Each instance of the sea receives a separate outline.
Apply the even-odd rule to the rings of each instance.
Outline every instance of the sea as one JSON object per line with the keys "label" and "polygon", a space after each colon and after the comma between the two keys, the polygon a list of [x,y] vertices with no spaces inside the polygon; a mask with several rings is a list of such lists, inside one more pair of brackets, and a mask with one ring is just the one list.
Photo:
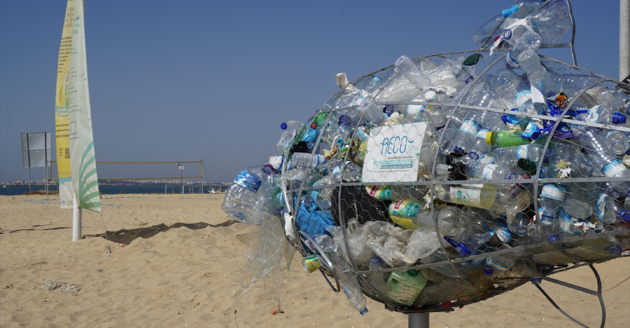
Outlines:
{"label": "sea", "polygon": [[[101,194],[119,194],[123,193],[134,194],[164,194],[166,193],[181,194],[181,186],[172,185],[114,185],[101,185],[99,188]],[[22,185],[20,186],[10,186],[0,187],[0,195],[22,195],[29,192],[29,185]],[[202,186],[184,186],[184,194],[194,193],[198,194],[202,192]],[[31,185],[30,190],[34,191],[41,190],[45,190],[45,185]],[[217,187],[203,186],[203,193],[208,193]],[[57,186],[49,186],[49,191],[58,191]]]}

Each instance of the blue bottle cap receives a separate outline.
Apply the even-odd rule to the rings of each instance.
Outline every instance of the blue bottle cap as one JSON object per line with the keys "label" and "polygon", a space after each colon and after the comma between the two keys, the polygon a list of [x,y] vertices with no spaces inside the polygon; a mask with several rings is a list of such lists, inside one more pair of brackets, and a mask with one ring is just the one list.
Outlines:
{"label": "blue bottle cap", "polygon": [[379,257],[377,256],[373,256],[371,259],[371,263],[379,263],[381,262]]}
{"label": "blue bottle cap", "polygon": [[381,78],[377,76],[373,76],[375,77],[371,80],[374,82],[380,82],[381,80]]}
{"label": "blue bottle cap", "polygon": [[368,309],[366,308],[362,308],[364,309],[360,310],[360,314],[362,315],[366,315],[364,314],[368,313]]}
{"label": "blue bottle cap", "polygon": [[622,114],[623,113],[615,112],[617,113],[613,113],[612,123],[617,125],[618,124],[625,124],[626,122],[626,115]]}
{"label": "blue bottle cap", "polygon": [[618,215],[619,220],[623,222],[630,223],[630,212],[624,209],[625,210],[620,211]]}
{"label": "blue bottle cap", "polygon": [[351,125],[352,123],[352,118],[346,115],[341,115],[339,118],[338,125],[340,126],[347,127]]}
{"label": "blue bottle cap", "polygon": [[457,146],[455,146],[453,150],[456,153],[463,153],[464,151],[461,147]]}
{"label": "blue bottle cap", "polygon": [[286,122],[283,122],[281,125],[281,129],[284,130],[286,130],[288,126]]}
{"label": "blue bottle cap", "polygon": [[532,278],[531,281],[534,285],[540,285],[542,281],[542,279],[540,278]]}
{"label": "blue bottle cap", "polygon": [[491,275],[493,274],[494,270],[491,266],[485,265],[483,269],[483,273],[486,275]]}
{"label": "blue bottle cap", "polygon": [[552,235],[548,237],[548,241],[553,244],[554,243],[556,243],[560,241],[560,239],[559,235]]}
{"label": "blue bottle cap", "polygon": [[619,246],[612,244],[607,248],[610,253],[614,256],[619,256],[622,252],[621,248]]}

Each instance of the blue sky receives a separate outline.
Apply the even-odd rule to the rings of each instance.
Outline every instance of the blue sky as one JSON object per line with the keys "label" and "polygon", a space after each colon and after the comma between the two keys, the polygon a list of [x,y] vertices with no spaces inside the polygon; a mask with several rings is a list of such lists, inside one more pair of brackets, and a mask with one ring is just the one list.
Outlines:
{"label": "blue sky", "polygon": [[[457,1],[221,1],[87,0],[85,13],[88,69],[96,155],[97,161],[170,161],[205,160],[207,181],[230,181],[245,167],[264,163],[269,155],[276,155],[281,123],[286,120],[306,121],[337,89],[334,77],[337,72],[346,72],[350,80],[394,63],[402,55],[414,57],[431,53],[476,49],[470,37],[478,27],[514,2],[507,0]],[[54,131],[54,96],[58,53],[66,2],[62,0],[0,1],[0,181],[27,178],[27,169],[22,168],[20,133]],[[577,26],[576,49],[579,66],[613,78],[618,78],[618,56],[619,2],[615,0],[597,1],[572,1]],[[571,62],[569,50],[562,49],[541,52],[564,61]],[[35,178],[44,178],[41,170]]]}

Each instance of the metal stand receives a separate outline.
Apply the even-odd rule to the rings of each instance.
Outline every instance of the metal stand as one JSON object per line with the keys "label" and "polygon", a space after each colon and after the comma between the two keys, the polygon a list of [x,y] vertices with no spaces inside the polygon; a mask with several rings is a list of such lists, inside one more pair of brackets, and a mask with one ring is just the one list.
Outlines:
{"label": "metal stand", "polygon": [[424,312],[422,313],[412,313],[408,314],[408,327],[411,328],[428,328],[430,327],[430,323],[429,312]]}

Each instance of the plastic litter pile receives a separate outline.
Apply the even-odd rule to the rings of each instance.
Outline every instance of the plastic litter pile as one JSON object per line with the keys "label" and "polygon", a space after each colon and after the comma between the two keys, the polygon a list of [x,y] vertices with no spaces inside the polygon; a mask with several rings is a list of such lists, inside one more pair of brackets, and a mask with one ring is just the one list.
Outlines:
{"label": "plastic litter pile", "polygon": [[365,294],[400,312],[406,309],[436,309],[480,301],[512,289],[529,281],[539,284],[542,277],[578,262],[603,261],[626,255],[630,244],[630,88],[616,81],[538,54],[539,48],[558,46],[572,25],[564,0],[521,2],[491,19],[474,33],[473,41],[481,47],[475,51],[441,54],[415,58],[400,57],[395,64],[348,83],[344,73],[336,75],[340,90],[304,124],[292,120],[283,123],[278,148],[280,156],[272,156],[266,166],[248,168],[239,174],[226,194],[223,209],[230,216],[245,223],[260,224],[267,220],[279,220],[290,243],[303,254],[306,272],[323,271],[345,294],[354,308],[366,314]]}

